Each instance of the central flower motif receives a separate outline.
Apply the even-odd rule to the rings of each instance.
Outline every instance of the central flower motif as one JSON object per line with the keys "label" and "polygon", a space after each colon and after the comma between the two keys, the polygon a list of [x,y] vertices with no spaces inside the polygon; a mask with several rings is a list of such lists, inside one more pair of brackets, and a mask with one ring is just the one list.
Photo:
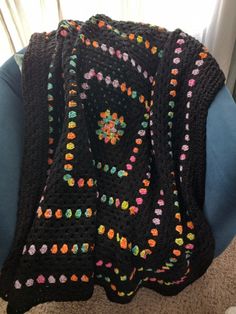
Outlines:
{"label": "central flower motif", "polygon": [[117,113],[111,113],[109,109],[108,108],[105,112],[101,112],[99,116],[103,119],[99,121],[98,120],[98,125],[100,128],[96,130],[96,134],[98,135],[99,140],[104,140],[105,144],[110,142],[113,146],[114,145],[119,141],[121,136],[124,134],[124,130],[122,130],[126,127],[126,123],[124,121],[124,117],[122,116],[118,117]]}

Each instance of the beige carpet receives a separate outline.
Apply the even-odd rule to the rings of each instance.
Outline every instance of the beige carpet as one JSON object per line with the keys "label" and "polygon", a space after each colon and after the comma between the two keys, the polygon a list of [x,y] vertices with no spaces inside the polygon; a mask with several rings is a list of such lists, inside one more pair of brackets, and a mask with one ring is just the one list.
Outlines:
{"label": "beige carpet", "polygon": [[[89,301],[83,302],[52,302],[39,305],[31,309],[28,313],[33,314],[79,314],[130,314],[142,314],[146,313],[159,314],[224,314],[227,309],[231,306],[236,306],[236,237],[227,249],[220,257],[216,258],[204,276],[183,291],[178,296],[170,297],[163,297],[153,291],[144,288],[140,289],[138,293],[130,304],[126,305],[115,304],[108,301],[102,288],[96,286],[93,296]],[[6,313],[6,303],[0,298],[0,314]],[[235,313],[234,308],[232,313]]]}

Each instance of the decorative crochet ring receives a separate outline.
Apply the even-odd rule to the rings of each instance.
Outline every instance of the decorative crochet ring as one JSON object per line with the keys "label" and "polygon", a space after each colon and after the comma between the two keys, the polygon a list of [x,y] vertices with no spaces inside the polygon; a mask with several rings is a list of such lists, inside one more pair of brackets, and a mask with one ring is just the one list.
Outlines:
{"label": "decorative crochet ring", "polygon": [[118,117],[117,113],[111,113],[109,109],[108,108],[105,112],[101,112],[99,116],[103,119],[102,120],[98,121],[98,125],[100,128],[96,130],[96,134],[98,135],[99,140],[104,140],[105,144],[110,142],[113,146],[114,145],[120,140],[121,136],[123,136],[124,132],[123,128],[126,128],[126,124],[124,121],[124,117],[122,116]]}

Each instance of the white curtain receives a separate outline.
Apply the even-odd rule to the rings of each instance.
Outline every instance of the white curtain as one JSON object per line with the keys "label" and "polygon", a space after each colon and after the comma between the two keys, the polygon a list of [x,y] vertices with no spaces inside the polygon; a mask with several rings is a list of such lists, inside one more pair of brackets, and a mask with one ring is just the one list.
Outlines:
{"label": "white curtain", "polygon": [[218,61],[227,78],[232,62],[233,51],[236,35],[236,0],[200,0],[196,1],[184,0],[112,0],[98,0],[100,1],[89,0],[0,0],[0,28],[1,36],[0,63],[1,64],[14,53],[27,45],[31,34],[35,32],[50,31],[57,28],[59,20],[64,19],[73,19],[85,21],[91,16],[97,14],[105,14],[114,19],[149,23],[165,27],[169,30],[180,28],[191,35],[203,42]]}

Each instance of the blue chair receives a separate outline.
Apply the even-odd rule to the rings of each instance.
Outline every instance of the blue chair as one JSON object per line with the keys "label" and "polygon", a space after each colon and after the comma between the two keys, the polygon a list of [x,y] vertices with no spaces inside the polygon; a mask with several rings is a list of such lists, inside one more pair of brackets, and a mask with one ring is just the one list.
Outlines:
{"label": "blue chair", "polygon": [[[205,197],[204,212],[212,228],[216,243],[215,256],[217,256],[223,252],[235,235],[236,231],[236,105],[228,89],[225,85],[217,94],[209,109],[207,121],[207,155],[206,176]],[[21,162],[23,150],[23,102],[21,92],[21,73],[13,55],[11,58],[4,63],[0,69],[0,145],[1,149],[0,162],[1,173],[0,180],[0,268],[9,251],[13,239],[16,220],[17,205]],[[18,53],[24,54],[25,48]]]}

